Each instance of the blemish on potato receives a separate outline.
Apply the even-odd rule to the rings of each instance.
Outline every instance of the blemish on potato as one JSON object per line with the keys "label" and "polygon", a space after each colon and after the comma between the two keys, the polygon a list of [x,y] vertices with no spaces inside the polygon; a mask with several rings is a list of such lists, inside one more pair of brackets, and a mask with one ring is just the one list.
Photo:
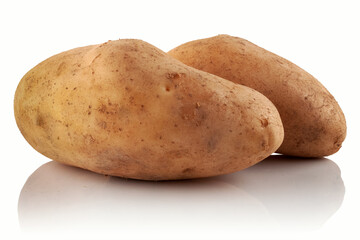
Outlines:
{"label": "blemish on potato", "polygon": [[62,62],[58,67],[56,71],[56,75],[59,76],[61,75],[66,68],[66,63],[64,62]]}
{"label": "blemish on potato", "polygon": [[44,118],[40,115],[38,115],[36,119],[36,125],[40,127],[44,127],[45,123],[45,122]]}
{"label": "blemish on potato", "polygon": [[166,76],[168,79],[175,80],[181,77],[181,74],[174,72],[172,73],[167,73]]}
{"label": "blemish on potato", "polygon": [[134,99],[136,99],[132,96],[129,97],[129,101],[132,105],[134,103]]}
{"label": "blemish on potato", "polygon": [[183,169],[182,173],[187,174],[185,173],[190,173],[190,172],[194,171],[195,168],[186,168],[184,169]]}
{"label": "blemish on potato", "polygon": [[282,64],[280,65],[284,64],[284,61],[282,60],[279,59],[281,58],[275,58],[275,61],[280,64]]}
{"label": "blemish on potato", "polygon": [[201,108],[196,104],[195,105],[190,105],[184,106],[180,108],[180,114],[182,118],[182,119],[191,121],[191,122],[195,123],[196,126],[200,126],[202,123],[207,117],[207,113]]}
{"label": "blemish on potato", "polygon": [[208,140],[207,145],[207,152],[209,153],[215,150],[216,147],[219,139],[218,138],[218,137],[214,135]]}
{"label": "blemish on potato", "polygon": [[106,105],[102,104],[101,105],[98,109],[98,111],[102,113],[106,113]]}
{"label": "blemish on potato", "polygon": [[90,64],[91,66],[93,64],[95,60],[99,58],[101,55],[101,53],[99,54],[94,58]]}
{"label": "blemish on potato", "polygon": [[268,120],[264,118],[265,119],[261,119],[261,121],[260,119],[261,125],[263,128],[267,127],[269,123],[268,124]]}
{"label": "blemish on potato", "polygon": [[96,141],[91,134],[87,134],[85,135],[84,136],[84,143],[87,145],[95,143]]}
{"label": "blemish on potato", "polygon": [[104,121],[99,122],[98,124],[102,129],[106,129],[107,127],[107,123]]}
{"label": "blemish on potato", "polygon": [[267,141],[266,140],[262,140],[261,145],[263,150],[266,151],[269,149],[269,145]]}

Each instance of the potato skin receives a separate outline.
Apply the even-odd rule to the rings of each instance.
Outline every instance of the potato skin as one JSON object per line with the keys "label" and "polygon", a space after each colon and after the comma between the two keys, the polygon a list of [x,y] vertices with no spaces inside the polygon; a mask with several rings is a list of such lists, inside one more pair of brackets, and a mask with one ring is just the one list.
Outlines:
{"label": "potato skin", "polygon": [[344,115],[340,107],[334,98],[321,83],[308,73],[296,65],[285,59],[257,46],[249,41],[240,38],[227,35],[219,35],[214,37],[188,42],[169,51],[170,55],[188,65],[193,67],[216,75],[236,83],[244,85],[259,91],[271,100],[278,109],[284,126],[285,134],[284,140],[277,152],[289,155],[304,157],[318,157],[330,155],[338,151],[346,135],[346,123]]}
{"label": "potato skin", "polygon": [[14,104],[16,121],[21,132],[25,138],[37,151],[56,161],[104,174],[129,178],[149,180],[164,180],[206,177],[234,172],[248,167],[262,160],[276,150],[283,140],[283,129],[280,117],[275,107],[266,97],[252,89],[232,83],[213,75],[189,67],[149,44],[140,40],[125,39],[70,50],[51,57],[30,70],[22,79],[17,88]]}

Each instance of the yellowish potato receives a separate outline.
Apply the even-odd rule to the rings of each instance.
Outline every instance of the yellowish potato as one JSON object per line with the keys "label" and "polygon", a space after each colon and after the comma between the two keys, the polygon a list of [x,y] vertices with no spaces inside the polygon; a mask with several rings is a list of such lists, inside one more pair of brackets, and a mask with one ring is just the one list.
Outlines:
{"label": "yellowish potato", "polygon": [[19,129],[28,142],[39,152],[56,161],[104,174],[136,179],[159,180],[180,179],[206,177],[234,172],[248,167],[264,159],[278,148],[283,139],[283,129],[279,114],[274,106],[266,97],[252,89],[232,83],[219,77],[192,68],[174,59],[148,43],[138,40],[117,40],[101,44],[74,49],[54,56],[37,65],[24,76],[18,86],[15,97],[15,116]]}
{"label": "yellowish potato", "polygon": [[346,135],[346,123],[344,115],[336,100],[320,82],[311,75],[293,63],[262,48],[246,40],[228,35],[220,35],[218,36],[189,42],[179,46],[168,52],[172,56],[190,66],[216,75],[236,83],[250,87],[260,92],[270,99],[278,109],[284,126],[285,134],[284,141],[277,151],[284,154],[305,157],[318,157],[330,155],[338,151]]}

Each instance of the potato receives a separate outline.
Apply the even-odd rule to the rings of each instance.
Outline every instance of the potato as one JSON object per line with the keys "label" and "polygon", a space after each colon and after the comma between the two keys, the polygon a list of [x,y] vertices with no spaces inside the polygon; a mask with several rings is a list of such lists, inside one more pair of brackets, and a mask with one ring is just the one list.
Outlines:
{"label": "potato", "polygon": [[283,139],[283,129],[280,117],[275,107],[266,97],[252,89],[232,83],[219,77],[189,67],[149,44],[140,40],[117,40],[98,45],[88,46],[67,51],[54,56],[37,65],[24,76],[18,86],[15,96],[15,115],[18,126],[25,139],[39,152],[56,161],[86,169],[102,174],[148,180],[162,180],[206,177],[234,172],[248,167],[264,159],[279,147]]}
{"label": "potato", "polygon": [[285,134],[284,141],[277,151],[284,154],[303,157],[318,157],[330,155],[338,151],[346,135],[346,124],[343,112],[334,98],[321,83],[308,73],[296,65],[283,58],[253,44],[243,39],[226,35],[219,35],[214,37],[189,42],[177,47],[169,52],[170,55],[188,65],[193,67],[216,75],[236,83],[250,87],[260,92],[270,99],[278,109],[284,126]]}

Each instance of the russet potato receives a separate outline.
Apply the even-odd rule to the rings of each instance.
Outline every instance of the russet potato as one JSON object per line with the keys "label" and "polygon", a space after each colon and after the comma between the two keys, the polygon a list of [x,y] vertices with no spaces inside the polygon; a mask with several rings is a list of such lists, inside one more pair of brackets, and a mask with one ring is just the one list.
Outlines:
{"label": "russet potato", "polygon": [[244,39],[227,35],[219,35],[214,37],[192,41],[179,46],[168,52],[175,58],[190,66],[216,75],[236,83],[250,87],[262,93],[274,103],[280,114],[284,127],[285,134],[283,143],[277,151],[284,154],[305,157],[318,157],[330,155],[338,151],[346,135],[346,124],[344,114],[335,99],[323,85],[311,75],[293,63],[262,48]]}
{"label": "russet potato", "polygon": [[275,107],[266,97],[254,90],[187,66],[153,46],[141,40],[127,39],[112,41],[102,44],[78,48],[58,54],[42,62],[29,71],[21,80],[16,91],[14,103],[16,121],[21,132],[27,141],[39,152],[56,161],[103,174],[145,180],[163,180],[205,177],[229,173],[249,167],[267,157],[279,147],[283,139],[283,128],[280,117]]}

